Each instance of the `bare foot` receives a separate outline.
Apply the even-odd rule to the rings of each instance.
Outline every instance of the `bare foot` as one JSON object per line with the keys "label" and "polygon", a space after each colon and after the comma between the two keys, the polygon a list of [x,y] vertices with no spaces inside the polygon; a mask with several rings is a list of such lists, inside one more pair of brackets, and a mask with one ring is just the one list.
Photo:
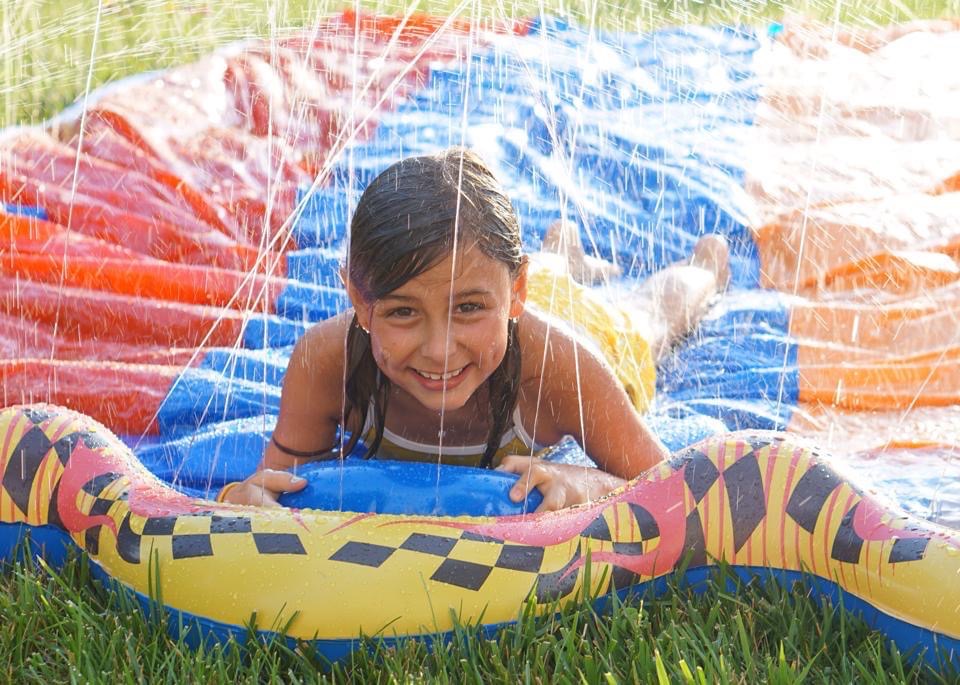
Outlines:
{"label": "bare foot", "polygon": [[579,230],[575,223],[558,220],[549,226],[543,238],[542,251],[560,255],[565,257],[568,271],[573,278],[580,283],[591,284],[617,277],[622,273],[619,266],[605,260],[586,254],[583,247]]}
{"label": "bare foot", "polygon": [[726,239],[718,234],[709,234],[701,237],[695,245],[692,256],[689,262],[691,266],[702,268],[714,274],[716,279],[717,291],[723,291],[727,286],[730,278],[729,263],[729,247]]}

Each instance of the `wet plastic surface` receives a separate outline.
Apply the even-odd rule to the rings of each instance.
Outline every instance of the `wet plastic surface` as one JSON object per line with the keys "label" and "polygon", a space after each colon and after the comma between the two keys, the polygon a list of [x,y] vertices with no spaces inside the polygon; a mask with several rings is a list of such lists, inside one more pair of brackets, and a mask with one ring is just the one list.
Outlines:
{"label": "wet plastic surface", "polygon": [[318,462],[302,467],[297,473],[308,481],[306,488],[298,492],[282,494],[279,500],[284,506],[339,511],[373,512],[391,514],[459,516],[506,516],[533,512],[542,501],[542,495],[534,489],[524,502],[514,503],[508,496],[509,489],[516,483],[518,476],[491,470],[467,467],[441,466],[423,462],[399,462],[350,458],[344,462]]}
{"label": "wet plastic surface", "polygon": [[[938,22],[834,37],[809,24],[786,25],[772,38],[762,32],[686,27],[645,34],[594,34],[549,18],[492,33],[422,17],[392,40],[397,20],[363,18],[358,41],[350,13],[325,21],[314,40],[291,36],[271,47],[255,43],[234,47],[196,63],[120,84],[92,104],[79,157],[76,121],[65,115],[49,129],[19,129],[0,135],[0,228],[5,239],[0,261],[0,366],[4,402],[52,401],[89,413],[146,450],[160,450],[184,482],[216,481],[248,461],[222,458],[234,430],[255,450],[276,412],[288,350],[309,324],[346,306],[336,271],[352,203],[369,178],[399,157],[459,143],[477,147],[504,182],[517,210],[528,250],[536,250],[548,224],[562,216],[579,223],[587,250],[618,262],[627,276],[614,291],[673,261],[686,258],[699,235],[720,231],[731,241],[733,284],[698,329],[661,364],[651,424],[674,450],[711,433],[742,428],[772,428],[810,435],[828,449],[882,462],[886,455],[916,476],[914,489],[867,466],[906,503],[928,501],[930,515],[955,520],[952,489],[928,480],[921,466],[933,458],[947,479],[957,476],[960,325],[957,206],[960,138],[956,71],[938,68],[956,54],[960,31]],[[202,445],[218,458],[189,476],[186,467]],[[357,82],[371,84],[355,98]]]}

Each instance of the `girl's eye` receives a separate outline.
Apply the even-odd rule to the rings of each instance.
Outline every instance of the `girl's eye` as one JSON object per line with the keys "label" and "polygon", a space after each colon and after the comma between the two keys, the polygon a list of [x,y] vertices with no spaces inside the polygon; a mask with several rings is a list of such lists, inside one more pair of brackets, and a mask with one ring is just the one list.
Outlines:
{"label": "girl's eye", "polygon": [[467,302],[459,304],[457,308],[457,312],[463,314],[471,313],[479,311],[483,309],[483,304],[478,302]]}
{"label": "girl's eye", "polygon": [[408,317],[413,315],[414,311],[411,307],[397,307],[387,311],[387,317],[403,318]]}

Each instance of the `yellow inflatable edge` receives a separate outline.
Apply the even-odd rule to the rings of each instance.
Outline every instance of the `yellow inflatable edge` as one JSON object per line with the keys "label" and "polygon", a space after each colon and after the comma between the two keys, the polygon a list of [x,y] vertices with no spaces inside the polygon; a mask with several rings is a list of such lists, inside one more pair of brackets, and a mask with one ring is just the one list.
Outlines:
{"label": "yellow inflatable edge", "polygon": [[160,597],[168,607],[216,622],[243,627],[254,614],[267,625],[284,625],[290,637],[326,640],[353,639],[361,635],[417,635],[451,630],[455,621],[496,624],[515,620],[529,600],[545,611],[582,595],[595,596],[687,569],[725,562],[735,566],[803,572],[823,578],[889,616],[951,641],[960,637],[960,534],[905,514],[856,484],[813,445],[778,433],[735,433],[710,439],[683,451],[600,501],[558,512],[505,517],[433,517],[237,506],[187,498],[153,476],[112,432],[86,416],[53,405],[29,405],[0,410],[0,523],[61,528],[106,574],[143,595]]}

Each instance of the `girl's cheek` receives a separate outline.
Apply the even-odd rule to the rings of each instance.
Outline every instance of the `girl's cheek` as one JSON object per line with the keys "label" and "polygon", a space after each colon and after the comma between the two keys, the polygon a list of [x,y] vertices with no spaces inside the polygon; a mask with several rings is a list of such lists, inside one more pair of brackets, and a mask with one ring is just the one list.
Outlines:
{"label": "girl's cheek", "polygon": [[380,343],[379,336],[371,336],[371,352],[376,362],[387,361],[389,358],[389,353]]}
{"label": "girl's cheek", "polygon": [[491,370],[496,368],[499,364],[504,352],[501,348],[501,345],[496,341],[492,341],[483,357],[487,360],[487,366],[492,368]]}

